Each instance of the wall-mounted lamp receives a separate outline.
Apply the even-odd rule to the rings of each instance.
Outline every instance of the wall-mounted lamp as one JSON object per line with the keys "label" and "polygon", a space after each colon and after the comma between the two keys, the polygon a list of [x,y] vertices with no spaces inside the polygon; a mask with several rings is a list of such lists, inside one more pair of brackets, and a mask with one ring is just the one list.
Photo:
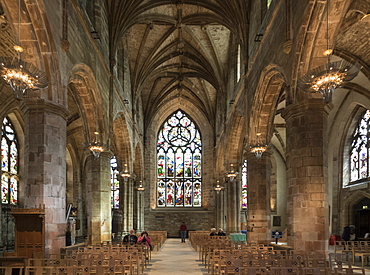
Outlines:
{"label": "wall-mounted lamp", "polygon": [[219,192],[223,190],[223,187],[220,186],[219,181],[217,181],[216,183],[216,187],[215,185],[214,189],[217,193],[217,194],[221,193]]}
{"label": "wall-mounted lamp", "polygon": [[230,164],[230,169],[226,175],[229,179],[230,178],[231,181],[235,180],[233,179],[237,177],[238,171],[237,173],[234,169],[234,165],[232,164]]}
{"label": "wall-mounted lamp", "polygon": [[141,191],[139,192],[145,191],[145,189],[143,185],[143,183],[140,179],[140,183],[138,187],[137,186],[137,191]]}

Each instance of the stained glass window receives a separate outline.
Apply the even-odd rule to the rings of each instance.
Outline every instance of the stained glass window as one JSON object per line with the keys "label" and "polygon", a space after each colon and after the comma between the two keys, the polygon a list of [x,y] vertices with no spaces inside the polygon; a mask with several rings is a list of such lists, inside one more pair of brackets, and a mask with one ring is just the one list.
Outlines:
{"label": "stained glass window", "polygon": [[119,184],[118,175],[119,173],[117,167],[117,161],[115,157],[113,156],[111,159],[111,171],[110,175],[111,191],[111,207],[114,208],[119,208],[119,192],[120,188]]}
{"label": "stained glass window", "polygon": [[242,166],[242,179],[241,184],[242,182],[241,190],[242,196],[241,201],[242,199],[242,209],[247,209],[247,203],[248,199],[247,192],[248,181],[247,166],[247,160],[245,160]]}
{"label": "stained glass window", "polygon": [[2,174],[1,177],[1,196],[3,204],[9,204],[16,205],[18,201],[18,183],[19,179],[18,174],[18,142],[15,130],[9,118],[7,116],[3,121],[2,127],[1,140],[1,153],[2,151],[1,160],[2,166],[1,170]]}
{"label": "stained glass window", "polygon": [[370,137],[370,112],[368,109],[362,116],[353,134],[352,138],[352,142],[350,156],[350,182],[360,181],[358,180],[366,179],[370,177],[369,164]]}
{"label": "stained glass window", "polygon": [[157,207],[201,207],[202,191],[202,152],[201,135],[195,124],[187,114],[180,110],[178,110],[166,119],[158,134],[157,149]]}

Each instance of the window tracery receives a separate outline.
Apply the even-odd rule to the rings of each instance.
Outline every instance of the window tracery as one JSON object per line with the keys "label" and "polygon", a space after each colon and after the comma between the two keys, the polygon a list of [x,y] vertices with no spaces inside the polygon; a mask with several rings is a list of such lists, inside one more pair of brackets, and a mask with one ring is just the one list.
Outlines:
{"label": "window tracery", "polygon": [[194,122],[183,111],[179,110],[171,115],[163,124],[158,134],[157,147],[157,207],[201,207],[202,191],[202,148],[201,135]]}
{"label": "window tracery", "polygon": [[350,152],[350,184],[370,178],[369,161],[370,139],[370,111],[368,110],[363,113],[356,127],[352,136],[352,142]]}

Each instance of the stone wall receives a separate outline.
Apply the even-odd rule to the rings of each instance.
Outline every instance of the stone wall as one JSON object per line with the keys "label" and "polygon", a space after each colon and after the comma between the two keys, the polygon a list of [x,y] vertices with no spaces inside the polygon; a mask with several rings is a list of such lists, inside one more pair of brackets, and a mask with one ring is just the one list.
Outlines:
{"label": "stone wall", "polygon": [[145,230],[162,230],[168,232],[168,237],[180,237],[179,232],[179,228],[184,220],[189,231],[198,230],[209,230],[214,227],[215,221],[215,215],[213,211],[196,211],[198,210],[186,211],[179,210],[175,211],[167,211],[157,210],[147,211],[145,217]]}

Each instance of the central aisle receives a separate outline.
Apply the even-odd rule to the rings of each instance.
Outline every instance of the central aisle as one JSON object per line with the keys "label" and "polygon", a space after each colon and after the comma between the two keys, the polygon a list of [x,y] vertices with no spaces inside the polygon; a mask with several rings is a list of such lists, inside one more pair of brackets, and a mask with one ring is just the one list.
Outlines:
{"label": "central aisle", "polygon": [[181,239],[170,238],[165,241],[165,243],[160,251],[153,251],[151,260],[148,266],[144,271],[143,275],[161,275],[165,274],[178,275],[204,275],[208,274],[207,270],[198,258],[198,254],[191,246],[187,238],[186,243],[181,243]]}

